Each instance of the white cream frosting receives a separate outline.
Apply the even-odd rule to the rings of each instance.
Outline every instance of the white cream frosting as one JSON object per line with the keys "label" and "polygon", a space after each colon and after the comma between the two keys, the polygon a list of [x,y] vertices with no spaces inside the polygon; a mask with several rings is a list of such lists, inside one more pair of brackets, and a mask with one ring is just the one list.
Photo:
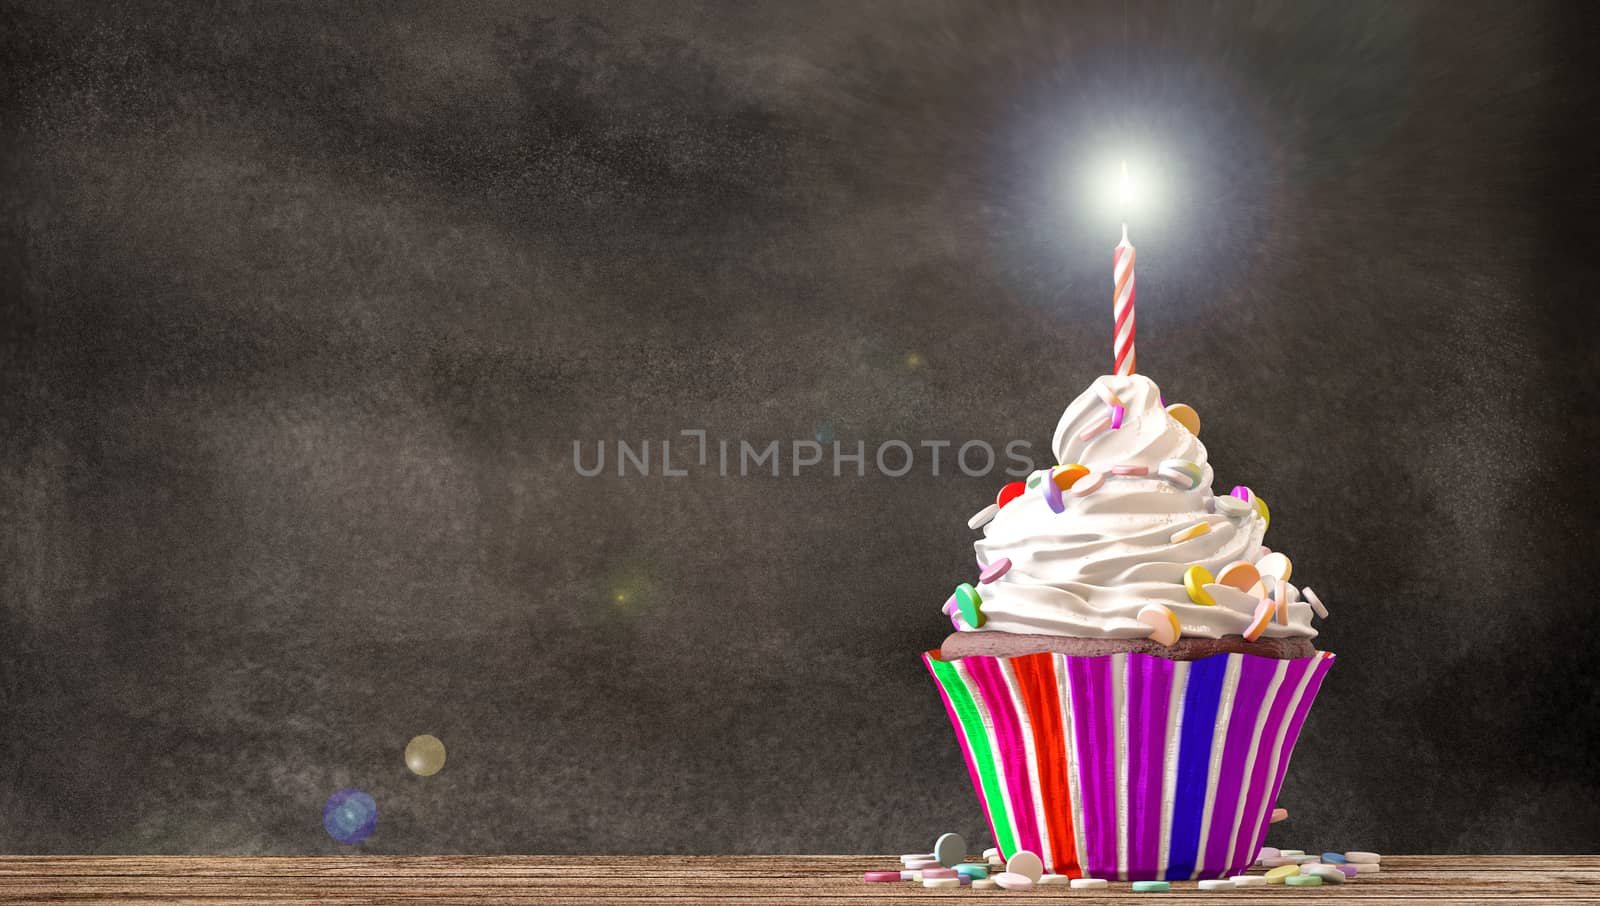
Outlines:
{"label": "white cream frosting", "polygon": [[[1226,585],[1206,585],[1216,605],[1195,604],[1182,582],[1186,569],[1198,563],[1214,575],[1232,561],[1259,561],[1265,522],[1253,507],[1239,519],[1213,512],[1212,470],[1200,440],[1164,409],[1157,386],[1143,375],[1101,376],[1061,415],[1052,444],[1059,464],[1079,463],[1098,473],[1122,464],[1148,467],[1144,477],[1108,476],[1102,486],[1083,497],[1064,494],[1065,512],[1054,513],[1045,500],[1042,481],[1000,509],[974,547],[981,565],[1009,557],[1012,567],[994,583],[977,584],[986,623],[977,630],[1092,638],[1144,638],[1152,629],[1135,618],[1146,604],[1164,604],[1179,618],[1183,637],[1212,638],[1245,633],[1260,599]],[[1263,635],[1272,638],[1315,638],[1311,607],[1288,585],[1288,624],[1270,623]],[[1156,475],[1161,462],[1170,459],[1189,460],[1202,468],[1202,481],[1188,491]],[[1111,412],[1101,392],[1108,390],[1126,407],[1123,425],[1083,440],[1080,435]],[[1172,534],[1202,521],[1210,524],[1210,532],[1174,545]]]}

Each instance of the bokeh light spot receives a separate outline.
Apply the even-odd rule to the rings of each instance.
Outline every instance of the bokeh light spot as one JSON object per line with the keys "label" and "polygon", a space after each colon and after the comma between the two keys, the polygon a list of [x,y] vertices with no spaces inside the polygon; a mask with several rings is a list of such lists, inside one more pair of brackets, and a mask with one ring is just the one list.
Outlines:
{"label": "bokeh light spot", "polygon": [[405,761],[408,769],[419,776],[431,776],[441,770],[446,760],[446,751],[442,741],[430,734],[422,734],[411,739],[405,749]]}
{"label": "bokeh light spot", "polygon": [[378,810],[374,799],[362,790],[353,787],[339,790],[329,797],[324,807],[324,826],[330,836],[342,844],[350,845],[363,841],[375,831],[378,818]]}

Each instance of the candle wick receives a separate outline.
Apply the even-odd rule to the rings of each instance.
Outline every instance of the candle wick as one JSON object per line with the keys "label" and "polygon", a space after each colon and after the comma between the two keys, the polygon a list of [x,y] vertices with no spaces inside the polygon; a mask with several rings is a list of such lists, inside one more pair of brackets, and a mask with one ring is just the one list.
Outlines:
{"label": "candle wick", "polygon": [[1122,233],[1121,244],[1129,244],[1129,242],[1126,223],[1122,223]]}

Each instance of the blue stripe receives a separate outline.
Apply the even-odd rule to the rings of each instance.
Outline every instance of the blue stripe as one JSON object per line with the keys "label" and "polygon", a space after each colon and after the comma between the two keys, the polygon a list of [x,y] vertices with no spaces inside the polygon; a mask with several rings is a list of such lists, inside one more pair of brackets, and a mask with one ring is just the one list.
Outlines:
{"label": "blue stripe", "polygon": [[1188,880],[1194,871],[1206,796],[1210,757],[1220,693],[1228,662],[1228,655],[1214,655],[1191,662],[1184,701],[1167,873],[1167,880]]}

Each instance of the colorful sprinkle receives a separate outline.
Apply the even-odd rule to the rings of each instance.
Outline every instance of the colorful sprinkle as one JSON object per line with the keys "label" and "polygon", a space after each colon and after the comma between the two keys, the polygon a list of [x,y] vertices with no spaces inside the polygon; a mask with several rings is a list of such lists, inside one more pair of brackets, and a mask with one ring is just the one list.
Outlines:
{"label": "colorful sprinkle", "polygon": [[1166,606],[1159,604],[1149,604],[1142,608],[1137,616],[1137,621],[1152,628],[1148,638],[1162,645],[1169,646],[1174,645],[1181,635],[1181,625],[1175,614]]}
{"label": "colorful sprinkle", "polygon": [[1358,874],[1379,873],[1381,870],[1380,864],[1376,862],[1360,862],[1352,861],[1349,864],[1354,866]]}
{"label": "colorful sprinkle", "polygon": [[1214,584],[1214,577],[1202,566],[1197,564],[1188,568],[1184,575],[1184,584],[1190,598],[1194,603],[1207,606],[1215,606],[1216,602],[1213,596],[1203,588],[1206,584]]}
{"label": "colorful sprinkle", "polygon": [[1275,859],[1280,857],[1281,853],[1279,849],[1274,847],[1263,846],[1256,857],[1258,861],[1266,859]]}
{"label": "colorful sprinkle", "polygon": [[1270,823],[1277,823],[1288,819],[1289,815],[1289,811],[1285,808],[1274,808],[1270,817]]}
{"label": "colorful sprinkle", "polygon": [[1134,881],[1131,886],[1134,893],[1141,893],[1168,892],[1172,889],[1169,881],[1145,880],[1147,881]]}
{"label": "colorful sprinkle", "polygon": [[1275,609],[1273,602],[1263,599],[1258,605],[1255,611],[1251,622],[1242,635],[1246,641],[1254,641],[1261,637],[1274,615]]}
{"label": "colorful sprinkle", "polygon": [[981,863],[962,863],[955,866],[956,871],[979,879],[987,877],[989,870],[987,864]]}
{"label": "colorful sprinkle", "polygon": [[1349,864],[1341,864],[1332,866],[1344,874],[1346,879],[1353,879],[1359,873],[1355,865]]}
{"label": "colorful sprinkle", "polygon": [[1342,884],[1346,882],[1347,876],[1341,871],[1339,866],[1318,863],[1303,865],[1300,868],[1302,875],[1314,875],[1329,883]]}
{"label": "colorful sprinkle", "polygon": [[1149,471],[1149,467],[1138,464],[1120,464],[1115,466],[1110,470],[1113,475],[1125,477],[1135,477],[1148,475]]}
{"label": "colorful sprinkle", "polygon": [[1111,423],[1110,427],[1114,430],[1122,428],[1125,420],[1125,407],[1121,406],[1116,406],[1112,408]]}
{"label": "colorful sprinkle", "polygon": [[1072,889],[1103,889],[1108,887],[1108,880],[1100,878],[1078,878],[1072,880],[1069,886]]}
{"label": "colorful sprinkle", "polygon": [[1226,585],[1247,592],[1262,579],[1255,565],[1248,561],[1240,560],[1228,564],[1217,575],[1216,580],[1218,584]]}
{"label": "colorful sprinkle", "polygon": [[1095,437],[1111,428],[1112,420],[1111,416],[1105,416],[1092,423],[1089,427],[1079,434],[1079,440],[1087,442],[1091,440]]}
{"label": "colorful sprinkle", "polygon": [[1323,852],[1320,858],[1324,864],[1333,865],[1339,865],[1344,864],[1348,861],[1342,854],[1333,852]]}
{"label": "colorful sprinkle", "polygon": [[1071,491],[1072,495],[1076,497],[1084,497],[1098,489],[1106,482],[1106,472],[1091,472],[1089,475],[1075,483]]}
{"label": "colorful sprinkle", "polygon": [[1301,595],[1308,603],[1319,618],[1324,619],[1328,619],[1329,615],[1328,611],[1318,595],[1309,587],[1302,587],[1300,590]]}
{"label": "colorful sprinkle", "polygon": [[1000,507],[994,504],[990,504],[968,519],[968,523],[969,529],[975,530],[985,525],[992,520],[999,511]]}
{"label": "colorful sprinkle", "polygon": [[1198,436],[1200,432],[1200,420],[1197,412],[1187,404],[1178,403],[1165,407],[1165,411],[1193,435]]}
{"label": "colorful sprinkle", "polygon": [[1021,850],[1014,854],[1006,863],[1006,871],[1010,873],[1024,876],[1034,883],[1042,876],[1044,866],[1041,858],[1036,854],[1027,850]]}
{"label": "colorful sprinkle", "polygon": [[1264,886],[1268,883],[1264,877],[1260,875],[1237,875],[1228,879],[1233,881],[1237,887],[1247,887]]}
{"label": "colorful sprinkle", "polygon": [[940,878],[925,878],[922,882],[924,888],[936,889],[943,888],[953,888],[961,886],[960,878],[958,877]]}
{"label": "colorful sprinkle", "polygon": [[1255,497],[1255,506],[1256,510],[1263,520],[1263,531],[1266,531],[1270,524],[1270,511],[1263,498]]}
{"label": "colorful sprinkle", "polygon": [[875,883],[896,882],[901,881],[901,872],[895,871],[870,871],[863,874],[863,882]]}
{"label": "colorful sprinkle", "polygon": [[1027,487],[1021,480],[1004,485],[998,493],[995,502],[997,506],[1002,508],[1008,503],[1025,493]]}
{"label": "colorful sprinkle", "polygon": [[1242,486],[1234,486],[1230,493],[1230,496],[1249,504],[1253,498],[1253,493],[1249,487],[1240,485]]}
{"label": "colorful sprinkle", "polygon": [[1281,881],[1287,886],[1300,887],[1315,887],[1322,886],[1324,882],[1323,876],[1316,874],[1299,874],[1287,877]]}
{"label": "colorful sprinkle", "polygon": [[1161,461],[1158,468],[1158,476],[1171,482],[1182,490],[1189,490],[1199,485],[1203,478],[1204,474],[1200,465],[1191,461],[1175,459]]}
{"label": "colorful sprinkle", "polygon": [[1012,566],[1012,562],[1007,558],[1003,557],[983,568],[979,578],[981,584],[989,584],[996,581],[1007,573]]}
{"label": "colorful sprinkle", "polygon": [[1173,533],[1170,537],[1170,543],[1176,544],[1211,533],[1211,523],[1199,522]]}
{"label": "colorful sprinkle", "polygon": [[1256,563],[1256,567],[1262,576],[1269,576],[1285,580],[1291,577],[1292,565],[1288,557],[1284,554],[1274,552],[1261,557]]}
{"label": "colorful sprinkle", "polygon": [[954,879],[958,877],[959,873],[952,868],[937,867],[922,869],[921,874],[924,881],[932,879]]}
{"label": "colorful sprinkle", "polygon": [[1344,860],[1348,863],[1357,863],[1376,864],[1381,862],[1381,855],[1375,852],[1359,851],[1348,851],[1343,854]]}
{"label": "colorful sprinkle", "polygon": [[1092,385],[1098,396],[1105,402],[1108,407],[1114,408],[1119,407],[1125,404],[1114,390],[1103,384],[1097,381]]}
{"label": "colorful sprinkle", "polygon": [[1225,891],[1235,889],[1236,885],[1233,881],[1224,879],[1208,879],[1198,881],[1198,889],[1205,891]]}
{"label": "colorful sprinkle", "polygon": [[[959,613],[966,623],[975,628],[983,626],[986,620],[981,610],[982,597],[972,585],[967,583],[962,583],[955,590]],[[960,861],[966,853],[962,852],[957,854],[949,864],[953,864]],[[944,853],[940,852],[938,857],[940,861],[944,863]]]}
{"label": "colorful sprinkle", "polygon": [[992,879],[973,880],[970,886],[974,889],[978,889],[985,890],[997,888],[997,883]]}

